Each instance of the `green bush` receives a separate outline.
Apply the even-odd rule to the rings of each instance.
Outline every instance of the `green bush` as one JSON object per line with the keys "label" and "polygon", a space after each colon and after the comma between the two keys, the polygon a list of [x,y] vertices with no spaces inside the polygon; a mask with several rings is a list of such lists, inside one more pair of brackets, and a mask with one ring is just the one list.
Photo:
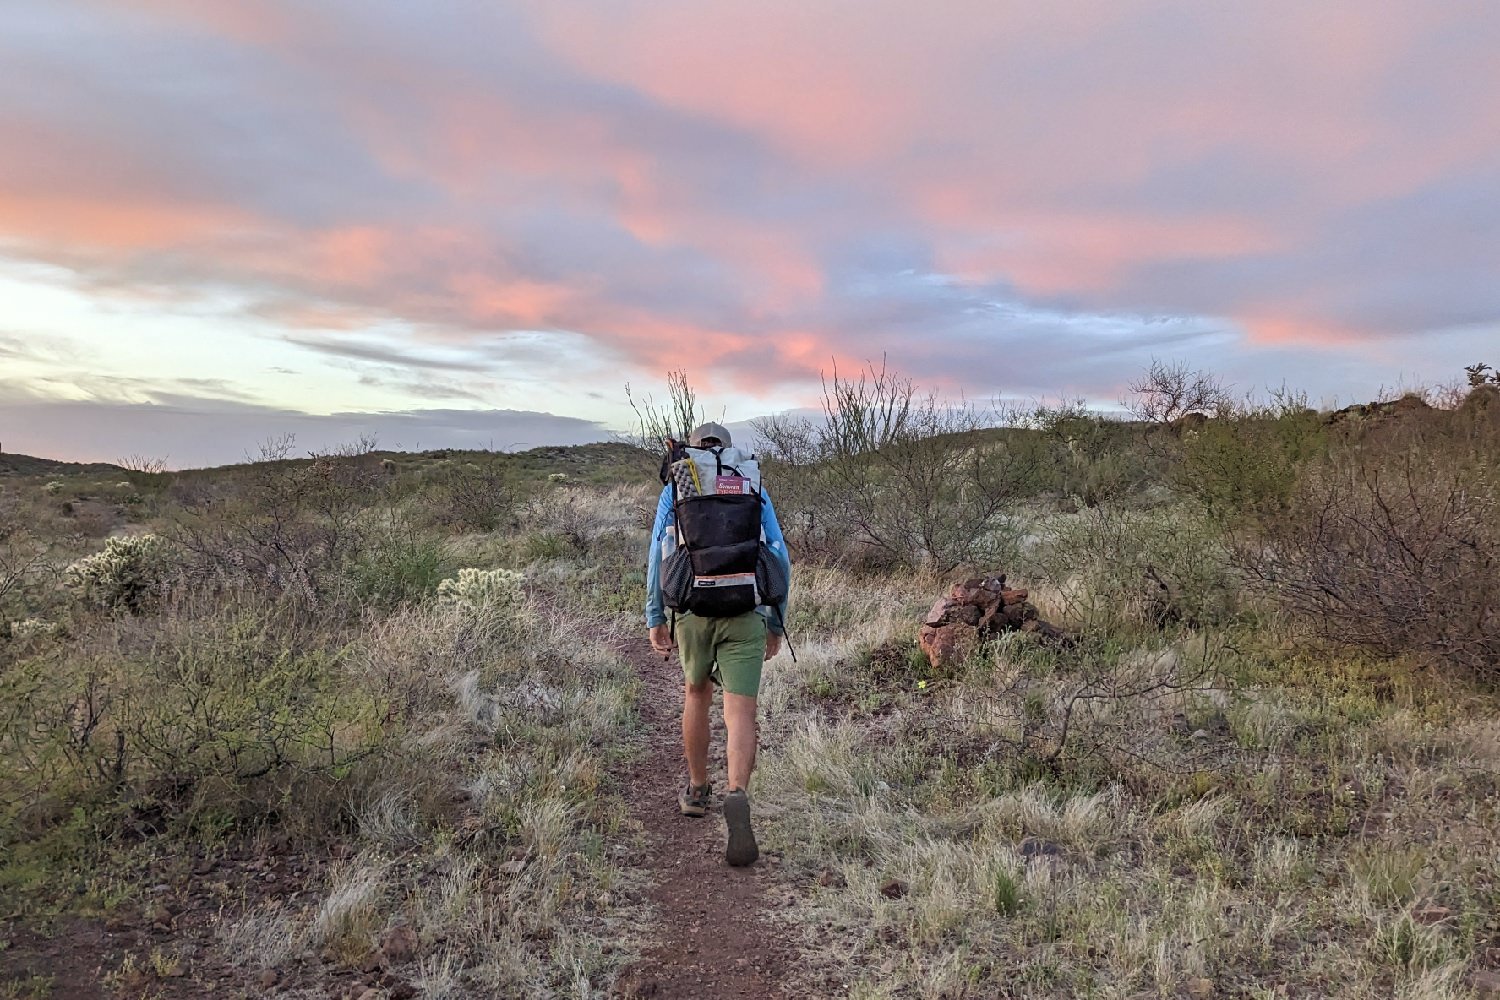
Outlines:
{"label": "green bush", "polygon": [[1182,436],[1182,462],[1174,468],[1173,485],[1179,493],[1195,501],[1214,519],[1233,528],[1258,519],[1280,517],[1287,512],[1303,468],[1327,452],[1329,431],[1320,416],[1294,398],[1282,405],[1239,410],[1220,419],[1205,422]]}
{"label": "green bush", "polygon": [[184,803],[211,789],[219,812],[240,806],[243,818],[266,818],[255,790],[283,775],[339,774],[384,744],[388,707],[362,685],[352,682],[343,665],[347,647],[271,608],[223,609],[198,617],[175,612],[156,620],[122,619],[102,628],[86,643],[49,648],[0,674],[0,819],[14,818],[19,810],[48,800],[79,801],[124,795],[137,804],[150,797]]}
{"label": "green bush", "polygon": [[370,545],[358,553],[349,568],[349,577],[352,595],[360,605],[388,609],[410,602],[418,602],[436,593],[444,572],[446,560],[442,547],[436,540],[412,536],[390,538]]}
{"label": "green bush", "polygon": [[1047,518],[1035,529],[1035,540],[1020,565],[1024,578],[1055,584],[1064,614],[1073,623],[1097,629],[1207,625],[1226,621],[1237,612],[1240,583],[1219,529],[1196,511],[1184,505],[1145,511],[1123,509],[1113,505]]}
{"label": "green bush", "polygon": [[1065,401],[1055,406],[1039,405],[1025,416],[1025,424],[1040,437],[1038,442],[1045,457],[1041,479],[1045,488],[1061,497],[1074,499],[1078,505],[1093,508],[1105,503],[1126,501],[1149,483],[1162,481],[1170,438],[1089,410],[1082,401]]}
{"label": "green bush", "polygon": [[1414,654],[1439,665],[1464,667],[1492,679],[1500,678],[1500,473],[1500,423],[1467,411],[1431,412],[1385,419],[1345,431],[1328,453],[1305,466],[1282,510],[1259,518],[1255,531],[1237,536],[1234,556],[1256,585],[1312,631],[1337,643],[1364,647],[1389,656]]}

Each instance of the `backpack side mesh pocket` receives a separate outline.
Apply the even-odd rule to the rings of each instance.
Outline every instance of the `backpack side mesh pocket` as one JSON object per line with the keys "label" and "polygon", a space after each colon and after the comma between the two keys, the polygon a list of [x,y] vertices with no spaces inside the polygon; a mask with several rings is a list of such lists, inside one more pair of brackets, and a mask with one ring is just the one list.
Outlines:
{"label": "backpack side mesh pocket", "polygon": [[675,611],[683,612],[688,610],[688,604],[693,585],[694,575],[690,554],[685,547],[679,547],[669,555],[662,565],[661,572],[661,590],[665,606]]}
{"label": "backpack side mesh pocket", "polygon": [[762,604],[776,605],[787,598],[789,590],[789,579],[786,567],[766,543],[762,542],[759,547],[759,554],[755,572],[758,595]]}

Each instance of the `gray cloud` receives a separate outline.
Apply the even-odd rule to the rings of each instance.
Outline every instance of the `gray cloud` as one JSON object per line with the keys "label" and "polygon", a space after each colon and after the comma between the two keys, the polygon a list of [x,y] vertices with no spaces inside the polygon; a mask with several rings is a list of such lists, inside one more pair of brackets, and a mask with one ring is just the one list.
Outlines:
{"label": "gray cloud", "polygon": [[314,337],[288,334],[284,339],[289,342],[319,353],[345,358],[372,362],[405,368],[471,372],[482,372],[492,367],[491,363],[480,360],[438,358],[371,343],[348,336]]}

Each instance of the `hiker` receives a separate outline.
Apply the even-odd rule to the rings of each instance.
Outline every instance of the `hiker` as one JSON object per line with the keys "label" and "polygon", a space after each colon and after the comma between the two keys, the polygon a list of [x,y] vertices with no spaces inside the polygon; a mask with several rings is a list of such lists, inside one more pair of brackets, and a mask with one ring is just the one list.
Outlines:
{"label": "hiker", "polygon": [[708,814],[713,790],[708,773],[709,717],[713,683],[721,684],[727,740],[728,790],[721,802],[728,830],[726,862],[734,866],[751,865],[759,856],[750,821],[748,785],[755,763],[757,744],[757,702],[763,661],[777,655],[783,642],[790,561],[774,509],[761,487],[754,457],[733,447],[729,430],[711,421],[692,430],[686,448],[669,440],[647,567],[646,623],[652,648],[666,657],[676,648],[684,671],[683,742],[689,778],[679,797],[680,813],[693,818]]}

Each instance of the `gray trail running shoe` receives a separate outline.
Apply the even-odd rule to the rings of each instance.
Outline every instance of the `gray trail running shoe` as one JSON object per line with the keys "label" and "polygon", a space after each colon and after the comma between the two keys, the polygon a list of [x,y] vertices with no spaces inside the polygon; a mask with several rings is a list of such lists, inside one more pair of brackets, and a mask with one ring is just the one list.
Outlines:
{"label": "gray trail running shoe", "polygon": [[710,784],[694,787],[690,781],[679,795],[679,805],[681,813],[685,816],[694,817],[702,817],[707,814],[711,800],[712,788]]}
{"label": "gray trail running shoe", "polygon": [[751,865],[757,860],[759,853],[751,825],[748,795],[743,789],[733,789],[723,799],[723,811],[728,829],[728,842],[726,850],[726,862],[731,866],[741,867]]}

